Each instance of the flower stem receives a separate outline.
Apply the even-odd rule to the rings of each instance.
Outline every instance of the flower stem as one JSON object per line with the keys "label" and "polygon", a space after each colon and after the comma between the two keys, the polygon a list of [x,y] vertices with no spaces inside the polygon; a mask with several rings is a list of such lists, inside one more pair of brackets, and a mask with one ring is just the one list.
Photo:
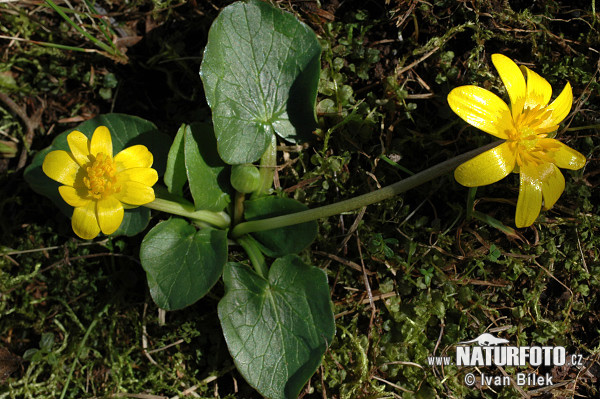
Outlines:
{"label": "flower stem", "polygon": [[266,279],[268,275],[268,268],[264,257],[262,253],[257,246],[253,238],[249,236],[240,237],[237,241],[243,248],[247,254],[257,274]]}
{"label": "flower stem", "polygon": [[585,130],[592,129],[596,129],[600,128],[600,124],[596,124],[592,125],[582,126],[574,127],[570,127],[565,130],[570,132],[575,131]]}
{"label": "flower stem", "polygon": [[475,199],[476,195],[477,187],[470,187],[468,193],[467,197],[466,214],[466,219],[467,221],[471,219],[474,208]]}
{"label": "flower stem", "polygon": [[214,212],[203,210],[196,211],[192,204],[186,204],[161,198],[156,198],[153,202],[143,205],[148,208],[185,217],[195,221],[204,222],[219,228],[228,228],[231,222],[229,216],[223,212]]}
{"label": "flower stem", "polygon": [[232,229],[231,238],[236,239],[248,233],[273,229],[323,218],[361,208],[365,206],[383,201],[447,173],[466,161],[502,143],[504,141],[498,141],[457,156],[434,166],[398,182],[375,191],[346,200],[317,208],[282,216],[240,223]]}

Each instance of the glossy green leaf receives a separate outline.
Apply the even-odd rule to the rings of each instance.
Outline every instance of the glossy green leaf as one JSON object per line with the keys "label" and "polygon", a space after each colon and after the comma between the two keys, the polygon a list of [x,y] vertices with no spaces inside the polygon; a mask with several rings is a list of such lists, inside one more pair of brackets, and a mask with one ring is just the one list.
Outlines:
{"label": "glossy green leaf", "polygon": [[208,102],[212,110],[212,117],[222,159],[229,164],[251,163],[259,159],[266,149],[274,133],[289,141],[296,142],[308,139],[316,124],[314,109],[320,70],[320,57],[321,49],[315,33],[306,25],[293,16],[259,0],[251,0],[247,2],[237,2],[223,9],[211,27],[200,72]]}
{"label": "glossy green leaf", "polygon": [[173,218],[160,223],[150,230],[142,242],[140,249],[140,259],[143,267],[146,272],[152,298],[159,307],[166,310],[174,310],[183,308],[192,304],[205,295],[220,278],[227,259],[227,239],[225,231],[207,228],[198,231],[184,219]]}
{"label": "glossy green leaf", "polygon": [[144,230],[147,226],[150,220],[150,209],[142,206],[131,209],[125,211],[123,220],[121,224],[117,230],[111,236],[119,236],[121,235],[132,236]]}
{"label": "glossy green leaf", "polygon": [[[161,176],[164,172],[167,156],[167,149],[171,139],[166,135],[158,131],[156,127],[152,122],[133,116],[121,114],[108,114],[98,116],[85,122],[73,129],[69,129],[57,136],[49,147],[37,153],[25,171],[24,177],[34,191],[47,197],[68,217],[72,216],[73,208],[64,202],[58,192],[59,183],[46,176],[42,170],[42,164],[45,157],[50,151],[61,150],[69,151],[67,137],[70,132],[78,130],[90,138],[97,126],[106,126],[110,131],[113,144],[113,151],[115,155],[123,149],[138,144],[144,144],[153,155],[154,161],[152,166]],[[124,219],[119,229],[111,235],[135,235],[144,229],[148,224],[150,213],[147,209],[136,208],[131,210],[125,210]]]}
{"label": "glossy green leaf", "polygon": [[230,197],[228,193],[232,191],[229,181],[229,167],[220,159],[216,150],[217,144],[212,128],[208,124],[194,123],[185,128],[184,138],[185,168],[196,210],[222,211],[230,201]]}
{"label": "glossy green leaf", "polygon": [[[305,223],[274,229],[251,233],[251,234],[257,241],[261,249],[267,256],[276,257],[299,252],[305,248],[313,242],[317,235],[317,225],[316,221],[310,221]],[[259,220],[307,210],[307,206],[293,199],[270,196],[244,202],[245,211],[244,214],[247,221]]]}
{"label": "glossy green leaf", "polygon": [[223,276],[226,290],[226,294],[219,303],[218,312],[227,345],[237,367],[246,380],[265,397],[272,399],[295,399],[304,385],[316,370],[328,345],[333,339],[335,327],[326,274],[318,268],[305,264],[297,256],[291,255],[273,261],[267,281],[249,268],[239,263],[227,263]]}
{"label": "glossy green leaf", "polygon": [[184,142],[184,137],[187,126],[188,125],[182,124],[178,131],[169,151],[164,178],[164,181],[169,193],[182,197],[183,195],[183,187],[187,181],[187,177],[185,165]]}

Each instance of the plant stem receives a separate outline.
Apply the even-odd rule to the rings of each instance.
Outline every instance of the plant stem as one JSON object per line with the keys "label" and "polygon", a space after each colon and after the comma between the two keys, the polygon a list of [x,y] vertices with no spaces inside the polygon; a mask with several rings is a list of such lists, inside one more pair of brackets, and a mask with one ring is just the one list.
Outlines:
{"label": "plant stem", "polygon": [[143,205],[148,208],[185,217],[195,221],[204,222],[220,228],[228,228],[231,222],[229,216],[223,212],[214,212],[203,210],[196,211],[192,204],[185,204],[160,198],[156,198],[153,202]]}
{"label": "plant stem", "polygon": [[278,228],[323,218],[361,208],[393,197],[412,188],[416,187],[451,171],[464,162],[502,143],[501,140],[457,156],[398,182],[375,191],[336,203],[309,210],[281,216],[260,220],[241,223],[232,229],[231,238],[236,239],[248,233]]}
{"label": "plant stem", "polygon": [[466,216],[466,220],[470,220],[472,216],[472,214],[474,210],[474,204],[476,195],[477,187],[470,187],[468,193],[467,197]]}
{"label": "plant stem", "polygon": [[592,129],[596,129],[600,128],[600,124],[596,124],[592,125],[582,126],[574,127],[570,127],[565,130],[570,132],[575,131],[585,130]]}
{"label": "plant stem", "polygon": [[243,248],[247,254],[256,272],[262,277],[266,279],[268,275],[268,268],[264,257],[262,253],[257,246],[253,238],[249,236],[240,237],[237,241]]}
{"label": "plant stem", "polygon": [[234,225],[239,224],[243,218],[244,206],[245,194],[240,192],[236,191],[234,199],[233,210],[233,221]]}
{"label": "plant stem", "polygon": [[262,156],[260,160],[259,175],[260,173],[260,187],[252,194],[251,199],[254,199],[266,195],[268,195],[272,187],[275,170],[277,166],[276,154],[277,146],[277,141],[274,132],[271,139],[271,142]]}

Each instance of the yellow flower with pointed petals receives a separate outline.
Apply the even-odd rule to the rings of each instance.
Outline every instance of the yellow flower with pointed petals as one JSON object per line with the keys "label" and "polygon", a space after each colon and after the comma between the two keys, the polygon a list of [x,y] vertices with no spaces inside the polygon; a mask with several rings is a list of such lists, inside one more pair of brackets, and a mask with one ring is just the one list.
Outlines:
{"label": "yellow flower with pointed petals", "polygon": [[520,185],[515,218],[516,227],[525,227],[533,224],[540,212],[543,203],[544,209],[551,209],[564,190],[565,180],[559,168],[576,170],[582,168],[587,160],[583,155],[549,136],[558,129],[558,125],[568,114],[574,100],[569,82],[553,102],[549,103],[552,93],[551,85],[541,76],[524,66],[520,68],[509,58],[500,54],[492,54],[492,61],[506,87],[510,100],[510,107],[496,95],[485,89],[471,85],[455,88],[448,94],[448,102],[452,110],[469,124],[506,141],[492,149],[481,154],[461,165],[455,171],[455,178],[460,184],[470,187],[486,185],[500,180],[513,171],[520,174]]}
{"label": "yellow flower with pointed petals", "polygon": [[144,145],[134,145],[123,150],[113,157],[113,149],[111,136],[107,127],[101,125],[94,132],[90,141],[82,132],[74,131],[68,135],[67,140],[70,152],[60,150],[51,152],[45,156],[42,168],[47,176],[64,185],[59,187],[60,196],[74,209],[72,217],[72,228],[77,235],[84,239],[93,239],[101,231],[105,234],[113,234],[122,223],[124,215],[124,208],[132,208],[154,201],[155,197],[152,186],[158,181],[157,171],[152,168],[153,156]]}

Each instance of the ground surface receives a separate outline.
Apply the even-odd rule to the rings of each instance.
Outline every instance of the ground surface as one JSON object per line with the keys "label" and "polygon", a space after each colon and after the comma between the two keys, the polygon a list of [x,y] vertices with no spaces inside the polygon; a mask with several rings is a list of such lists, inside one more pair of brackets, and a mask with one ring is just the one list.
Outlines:
{"label": "ground surface", "polygon": [[[531,228],[512,230],[519,181],[514,175],[476,192],[475,213],[467,212],[467,190],[447,175],[397,198],[356,212],[320,221],[318,240],[302,256],[328,272],[336,316],[336,335],[322,365],[302,394],[305,398],[526,398],[599,397],[600,301],[598,154],[599,144],[598,64],[600,47],[595,1],[326,1],[277,1],[312,27],[323,41],[322,74],[318,100],[320,130],[302,152],[288,151],[279,157],[278,187],[311,207],[370,191],[490,141],[492,137],[467,126],[452,113],[444,99],[453,86],[477,84],[507,97],[489,58],[498,51],[546,76],[557,93],[568,80],[574,87],[575,105],[558,134],[561,140],[586,155],[589,163],[581,171],[565,172],[567,187],[555,209],[543,213]],[[139,237],[98,239],[91,243],[75,239],[68,222],[48,201],[32,192],[23,179],[23,166],[57,134],[103,112],[131,113],[150,120],[172,136],[181,122],[210,120],[197,71],[210,23],[228,2],[195,0],[187,3],[171,0],[99,1],[94,13],[82,2],[62,3],[96,40],[109,43],[99,29],[104,20],[115,32],[120,51],[108,55],[41,1],[0,2],[0,132],[3,145],[0,171],[0,398],[57,398],[124,397],[153,399],[175,397],[258,397],[234,369],[219,328],[215,307],[224,290],[221,284],[193,307],[167,314],[161,326],[138,259]],[[582,354],[582,367],[506,368],[505,373],[525,372],[552,373],[555,385],[552,389],[468,387],[462,382],[467,369],[427,366],[427,355],[453,354],[453,344],[489,331],[518,345],[566,346],[568,352]],[[84,52],[35,45],[31,40],[88,49]],[[502,376],[502,370],[490,367],[488,374]]]}

